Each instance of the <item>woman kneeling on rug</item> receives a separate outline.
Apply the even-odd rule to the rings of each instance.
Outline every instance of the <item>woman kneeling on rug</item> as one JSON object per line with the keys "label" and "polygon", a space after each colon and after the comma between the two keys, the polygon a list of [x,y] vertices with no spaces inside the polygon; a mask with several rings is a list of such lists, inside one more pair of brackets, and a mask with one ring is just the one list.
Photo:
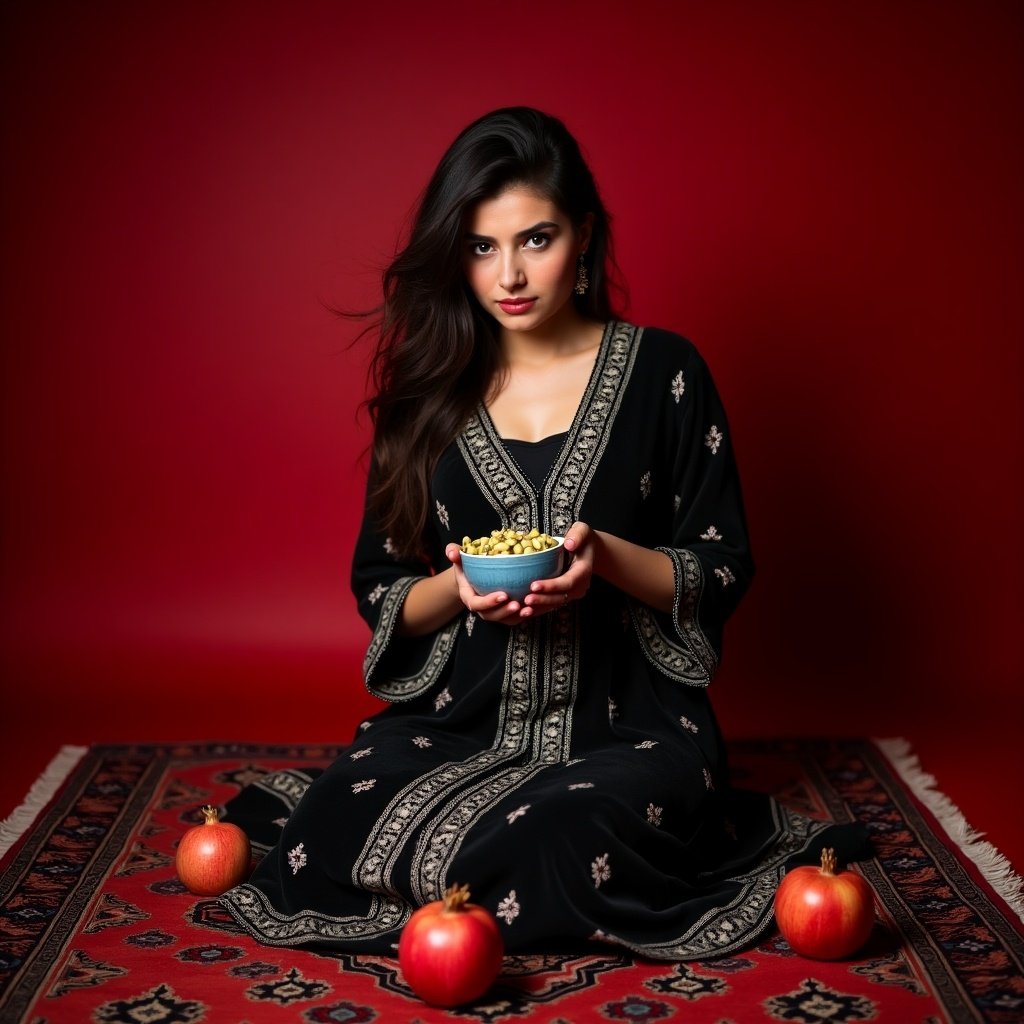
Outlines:
{"label": "woman kneeling on rug", "polygon": [[[290,770],[263,777],[229,805],[229,815],[269,852],[250,879],[223,897],[232,915],[255,938],[274,945],[316,944],[391,956],[411,912],[459,881],[499,920],[508,951],[585,949],[596,940],[654,958],[689,959],[729,954],[750,943],[771,923],[773,894],[786,865],[796,859],[815,861],[825,838],[845,857],[855,854],[859,834],[794,815],[769,798],[730,789],[724,747],[706,692],[719,657],[723,624],[747,587],[753,572],[730,431],[708,369],[691,343],[665,330],[638,327],[613,317],[608,291],[609,219],[577,145],[560,121],[530,108],[508,108],[478,119],[455,139],[426,189],[407,245],[386,271],[370,408],[375,428],[366,513],[354,556],[352,587],[373,635],[364,664],[367,687],[390,706],[361,725],[350,747],[318,778]],[[523,600],[474,593],[461,568],[460,543],[501,527],[564,536],[569,565],[561,576],[536,582]]]}

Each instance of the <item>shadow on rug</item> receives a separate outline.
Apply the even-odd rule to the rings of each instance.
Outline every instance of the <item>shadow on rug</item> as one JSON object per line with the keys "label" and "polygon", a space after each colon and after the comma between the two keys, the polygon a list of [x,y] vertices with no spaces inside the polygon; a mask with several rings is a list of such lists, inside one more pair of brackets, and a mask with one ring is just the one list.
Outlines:
{"label": "shadow on rug", "polygon": [[448,1011],[427,1008],[410,994],[393,959],[264,947],[233,928],[216,901],[189,896],[175,875],[172,853],[183,831],[200,820],[199,805],[224,802],[257,776],[279,768],[328,764],[342,748],[219,744],[100,746],[85,753],[52,803],[4,858],[0,894],[0,1019],[10,1024],[84,1022],[175,1024],[292,1021],[307,1024],[358,1024],[371,1021],[661,1021],[713,1022],[780,1021],[1016,1022],[1024,1020],[1024,926],[918,800],[877,744],[861,740],[734,741],[731,756],[736,784],[773,793],[785,804],[812,817],[863,822],[871,831],[877,856],[858,865],[879,898],[873,938],[854,960],[829,964],[797,957],[777,934],[738,957],[673,965],[616,955],[507,956],[499,982],[477,1005]]}

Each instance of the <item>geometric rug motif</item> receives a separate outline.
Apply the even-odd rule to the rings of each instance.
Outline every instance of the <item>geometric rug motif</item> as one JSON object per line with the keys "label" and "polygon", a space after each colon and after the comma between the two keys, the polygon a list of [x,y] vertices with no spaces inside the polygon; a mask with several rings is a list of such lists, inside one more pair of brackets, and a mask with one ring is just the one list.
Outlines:
{"label": "geometric rug motif", "polygon": [[856,865],[877,894],[877,922],[867,945],[853,958],[832,964],[796,956],[776,931],[732,958],[684,963],[652,962],[621,954],[508,956],[492,989],[472,1006],[443,1010],[427,1007],[412,994],[393,958],[261,946],[234,926],[216,900],[192,897],[176,877],[172,863],[176,844],[206,802],[222,805],[247,782],[270,771],[328,765],[342,747],[216,743],[96,746],[82,757],[54,798],[0,865],[0,1019],[6,1024],[141,1024],[296,1022],[300,1024],[463,1021],[551,1024],[591,1021],[743,1023],[750,1021],[830,1022],[1019,1022],[1024,1020],[1024,926],[913,794],[876,743],[854,739],[732,742],[729,749],[736,784],[772,793],[796,811],[837,822],[861,821],[871,832],[874,856]]}

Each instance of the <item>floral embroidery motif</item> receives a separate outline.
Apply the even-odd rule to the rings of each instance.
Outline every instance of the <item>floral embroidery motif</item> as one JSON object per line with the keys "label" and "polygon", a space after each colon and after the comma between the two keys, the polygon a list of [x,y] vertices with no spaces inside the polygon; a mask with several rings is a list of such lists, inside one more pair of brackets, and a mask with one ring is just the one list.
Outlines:
{"label": "floral embroidery motif", "polygon": [[662,818],[663,808],[656,806],[649,802],[646,813],[648,822],[656,827],[660,827],[662,823]]}
{"label": "floral embroidery motif", "polygon": [[468,636],[471,637],[477,616],[473,613],[469,613],[466,620],[465,625],[466,631]]}
{"label": "floral embroidery motif", "polygon": [[659,741],[649,740],[649,739],[640,742],[634,745],[635,749],[650,749],[657,745]]}
{"label": "floral embroidery motif", "polygon": [[380,598],[386,593],[388,588],[382,584],[378,583],[369,594],[368,597],[370,604],[375,605]]}
{"label": "floral embroidery motif", "polygon": [[506,815],[507,821],[510,825],[519,818],[525,815],[528,810],[531,806],[530,804],[522,805]]}
{"label": "floral embroidery motif", "polygon": [[591,865],[591,873],[594,883],[595,888],[599,888],[602,882],[608,881],[611,876],[611,871],[609,863],[609,855],[606,853],[595,858]]}
{"label": "floral embroidery motif", "polygon": [[679,722],[681,726],[695,734],[698,732],[698,726],[685,716],[680,716]]}
{"label": "floral embroidery motif", "polygon": [[677,405],[685,393],[685,380],[683,371],[681,369],[673,379],[671,383],[671,392]]}
{"label": "floral embroidery motif", "polygon": [[387,537],[384,542],[383,546],[385,553],[394,556],[396,553],[397,549],[391,537]]}
{"label": "floral embroidery motif", "polygon": [[710,525],[706,532],[700,534],[700,539],[707,541],[719,541],[723,540],[723,536],[718,531],[714,525]]}
{"label": "floral embroidery motif", "polygon": [[705,785],[707,790],[714,790],[713,780],[709,769],[705,767],[703,770],[703,774]]}
{"label": "floral embroidery motif", "polygon": [[423,750],[432,746],[432,741],[427,737],[421,735],[412,738],[411,742],[419,748]]}
{"label": "floral embroidery motif", "polygon": [[594,784],[590,782],[580,782],[571,784],[567,787],[570,791],[594,788]]}
{"label": "floral embroidery motif", "polygon": [[364,721],[360,723],[359,728],[361,731],[365,731],[371,727],[373,723],[368,721]]}
{"label": "floral embroidery motif", "polygon": [[728,567],[716,568],[713,573],[721,580],[723,587],[727,586],[735,581],[735,577],[731,570]]}
{"label": "floral embroidery motif", "polygon": [[705,435],[704,444],[711,450],[712,454],[717,454],[724,437],[722,433],[715,425],[711,425],[709,432]]}
{"label": "floral embroidery motif", "polygon": [[288,818],[286,817],[280,817],[273,820],[272,824],[282,828],[287,824]]}
{"label": "floral embroidery motif", "polygon": [[436,697],[434,701],[434,706],[436,711],[439,711],[448,704],[452,702],[452,697],[448,688],[444,688]]}
{"label": "floral embroidery motif", "polygon": [[287,861],[293,872],[293,876],[297,874],[299,870],[307,865],[308,859],[304,849],[304,844],[300,842],[295,848],[288,852],[287,857]]}
{"label": "floral embroidery motif", "polygon": [[356,794],[368,791],[374,787],[377,780],[375,778],[360,781],[352,784],[352,792]]}
{"label": "floral embroidery motif", "polygon": [[673,497],[674,512],[678,512],[681,505],[682,500],[681,495],[676,494]]}
{"label": "floral embroidery motif", "polygon": [[449,516],[446,507],[436,500],[436,512],[439,520],[446,529],[450,528]]}
{"label": "floral embroidery motif", "polygon": [[511,925],[515,918],[519,916],[521,909],[520,905],[517,900],[516,891],[513,889],[498,905],[496,916],[504,920],[507,925]]}
{"label": "floral embroidery motif", "polygon": [[365,747],[350,754],[350,758],[353,760],[357,760],[370,755],[373,749],[372,747]]}
{"label": "floral embroidery motif", "polygon": [[640,487],[642,498],[646,500],[650,496],[651,490],[651,474],[649,470],[642,475],[640,482]]}
{"label": "floral embroidery motif", "polygon": [[609,721],[611,721],[618,717],[618,708],[616,703],[613,699],[609,698],[608,703],[608,707]]}

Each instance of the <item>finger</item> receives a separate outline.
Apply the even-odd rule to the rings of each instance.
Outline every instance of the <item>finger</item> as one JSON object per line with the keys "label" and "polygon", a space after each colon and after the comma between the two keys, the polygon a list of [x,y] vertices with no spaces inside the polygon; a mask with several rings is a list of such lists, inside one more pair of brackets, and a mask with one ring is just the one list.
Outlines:
{"label": "finger", "polygon": [[518,602],[512,601],[505,604],[498,608],[493,608],[485,613],[480,613],[482,618],[486,621],[501,624],[513,624],[519,620],[522,608]]}
{"label": "finger", "polygon": [[[510,603],[507,595],[503,592],[492,593],[482,596],[478,595],[470,588],[471,595],[470,602],[471,609],[479,613],[494,612]],[[518,604],[515,609],[518,610]]]}
{"label": "finger", "polygon": [[534,608],[539,611],[551,611],[564,606],[571,598],[571,589],[565,585],[564,578],[559,578],[558,587],[549,587],[542,591],[538,590],[527,596],[524,602],[527,608]]}
{"label": "finger", "polygon": [[578,549],[585,541],[589,532],[589,527],[584,523],[577,521],[572,524],[565,534],[564,545],[567,551],[572,552]]}

